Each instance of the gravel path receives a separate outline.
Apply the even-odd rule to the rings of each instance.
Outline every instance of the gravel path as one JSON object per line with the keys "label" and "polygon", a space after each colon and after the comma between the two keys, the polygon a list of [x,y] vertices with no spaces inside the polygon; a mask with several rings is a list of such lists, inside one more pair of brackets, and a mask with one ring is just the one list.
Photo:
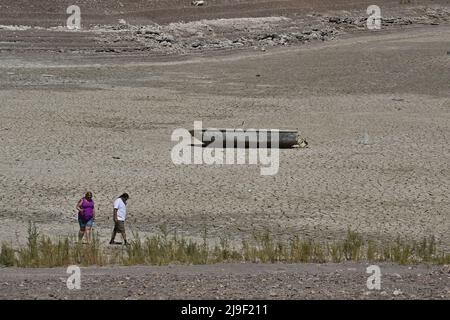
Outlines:
{"label": "gravel path", "polygon": [[366,273],[367,264],[342,263],[317,265],[313,264],[225,264],[201,266],[176,266],[148,267],[144,266],[126,267],[95,267],[81,268],[81,290],[69,290],[66,285],[68,275],[65,268],[43,269],[2,269],[0,273],[0,299],[219,299],[450,299],[450,270],[448,266],[441,267],[380,265],[381,273],[381,290],[371,290],[367,289],[367,280],[370,274]]}

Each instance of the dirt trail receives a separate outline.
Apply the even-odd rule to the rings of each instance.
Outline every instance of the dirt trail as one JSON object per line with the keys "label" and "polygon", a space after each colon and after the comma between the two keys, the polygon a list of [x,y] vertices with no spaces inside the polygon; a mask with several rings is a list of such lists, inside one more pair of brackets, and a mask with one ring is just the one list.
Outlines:
{"label": "dirt trail", "polygon": [[148,267],[143,266],[129,267],[81,268],[81,290],[68,290],[66,284],[69,275],[64,268],[44,269],[3,269],[0,274],[0,299],[162,299],[379,299],[450,299],[450,271],[449,267],[404,266],[380,265],[381,273],[381,290],[371,290],[367,289],[367,279],[371,274],[366,273],[367,264],[315,264],[288,265],[274,264],[226,264],[202,266],[178,266]]}

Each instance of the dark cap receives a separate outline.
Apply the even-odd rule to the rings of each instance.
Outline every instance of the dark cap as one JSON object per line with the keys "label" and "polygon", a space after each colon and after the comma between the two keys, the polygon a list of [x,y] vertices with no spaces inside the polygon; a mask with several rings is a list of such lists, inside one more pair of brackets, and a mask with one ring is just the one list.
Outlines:
{"label": "dark cap", "polygon": [[124,198],[129,199],[130,198],[128,194],[129,193],[123,193],[120,197],[120,198]]}

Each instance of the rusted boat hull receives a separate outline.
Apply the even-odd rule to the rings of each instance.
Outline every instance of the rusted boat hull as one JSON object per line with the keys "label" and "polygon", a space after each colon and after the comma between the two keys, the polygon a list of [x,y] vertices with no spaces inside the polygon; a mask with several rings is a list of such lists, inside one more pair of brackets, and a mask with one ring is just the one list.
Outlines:
{"label": "rusted boat hull", "polygon": [[205,128],[197,131],[193,130],[189,131],[191,135],[201,142],[203,146],[230,148],[291,148],[299,145],[299,136],[297,130],[256,129],[250,129],[246,130],[240,129],[209,129]]}

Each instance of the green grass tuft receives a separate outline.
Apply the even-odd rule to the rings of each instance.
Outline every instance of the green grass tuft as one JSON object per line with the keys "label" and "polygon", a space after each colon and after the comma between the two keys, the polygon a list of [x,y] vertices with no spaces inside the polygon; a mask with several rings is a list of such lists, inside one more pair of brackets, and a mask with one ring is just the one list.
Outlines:
{"label": "green grass tuft", "polygon": [[394,241],[382,241],[377,243],[371,240],[365,241],[361,235],[348,229],[346,236],[341,241],[325,242],[319,242],[308,239],[303,239],[296,235],[289,240],[276,239],[269,231],[254,234],[252,239],[243,241],[240,246],[231,246],[229,237],[221,237],[219,242],[214,246],[209,246],[206,229],[203,233],[203,240],[198,242],[178,236],[176,231],[172,236],[164,225],[160,227],[160,234],[143,239],[135,232],[129,246],[102,248],[97,232],[92,234],[92,241],[88,244],[79,243],[76,236],[59,238],[57,241],[39,233],[35,225],[30,223],[28,229],[28,236],[26,245],[17,249],[6,243],[1,244],[0,259],[0,266],[35,267],[48,267],[65,266],[73,264],[85,266],[96,265],[100,266],[109,264],[130,265],[204,264],[231,262],[294,263],[316,263],[352,261],[389,262],[400,264],[416,264],[420,263],[435,264],[450,264],[450,254],[439,251],[434,237],[426,238],[419,242],[415,241],[409,241],[399,238]]}

